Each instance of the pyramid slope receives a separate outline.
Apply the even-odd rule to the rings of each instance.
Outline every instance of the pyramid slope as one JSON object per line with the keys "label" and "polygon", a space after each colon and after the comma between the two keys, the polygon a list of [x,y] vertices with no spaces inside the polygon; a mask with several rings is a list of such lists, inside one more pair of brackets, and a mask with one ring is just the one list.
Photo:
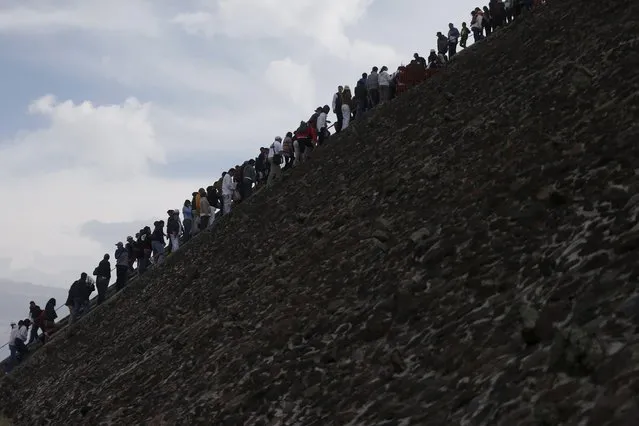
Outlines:
{"label": "pyramid slope", "polygon": [[209,232],[170,258],[163,270],[156,270],[34,355],[27,364],[0,382],[0,406],[16,425],[74,424],[454,425],[631,424],[639,415],[634,396],[639,386],[636,367],[639,351],[634,335],[639,309],[635,283],[639,275],[638,183],[639,38],[639,5],[629,1],[568,0],[554,3],[533,18],[517,23],[457,59],[450,69],[385,106],[336,138],[277,186],[260,192]]}

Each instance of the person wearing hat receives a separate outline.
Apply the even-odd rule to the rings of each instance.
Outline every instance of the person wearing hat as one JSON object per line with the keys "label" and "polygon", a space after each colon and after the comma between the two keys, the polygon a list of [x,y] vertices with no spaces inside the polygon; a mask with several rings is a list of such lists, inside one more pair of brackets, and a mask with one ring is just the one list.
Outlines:
{"label": "person wearing hat", "polygon": [[116,263],[116,291],[120,291],[125,285],[127,281],[128,277],[129,264],[128,259],[128,250],[124,246],[122,242],[118,242],[116,245],[116,250],[114,256]]}

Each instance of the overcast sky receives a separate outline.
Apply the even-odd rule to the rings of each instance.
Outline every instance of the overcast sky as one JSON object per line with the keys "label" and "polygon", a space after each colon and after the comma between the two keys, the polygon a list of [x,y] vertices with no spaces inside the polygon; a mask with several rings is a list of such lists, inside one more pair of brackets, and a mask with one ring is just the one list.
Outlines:
{"label": "overcast sky", "polygon": [[168,208],[179,208],[192,191],[216,181],[222,171],[256,154],[257,150],[308,117],[316,105],[330,104],[336,85],[354,85],[358,75],[374,66],[386,65],[392,70],[418,51],[425,56],[435,45],[435,32],[446,31],[448,22],[468,21],[470,9],[484,4],[469,0],[448,3],[432,0],[80,0],[3,0],[0,4],[0,177],[1,221],[4,230],[0,243],[0,277],[51,286],[68,287],[82,270],[91,272],[103,253],[113,251],[114,243],[163,215]]}

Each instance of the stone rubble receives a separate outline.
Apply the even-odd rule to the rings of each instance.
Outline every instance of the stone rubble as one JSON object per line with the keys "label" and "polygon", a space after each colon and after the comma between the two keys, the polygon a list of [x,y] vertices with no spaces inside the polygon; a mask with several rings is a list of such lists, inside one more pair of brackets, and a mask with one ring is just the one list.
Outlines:
{"label": "stone rubble", "polygon": [[437,425],[490,426],[577,425],[616,426],[637,424],[639,382],[639,224],[639,113],[639,3],[626,0],[556,0],[536,15],[512,25],[455,60],[451,67],[342,132],[284,181],[257,194],[155,270],[53,340],[0,383],[0,408],[15,425],[192,425]]}

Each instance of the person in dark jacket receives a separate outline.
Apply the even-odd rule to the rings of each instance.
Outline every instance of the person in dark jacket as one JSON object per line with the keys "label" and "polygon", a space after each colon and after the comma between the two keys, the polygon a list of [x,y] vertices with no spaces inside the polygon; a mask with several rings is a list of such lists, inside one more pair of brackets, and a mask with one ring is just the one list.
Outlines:
{"label": "person in dark jacket", "polygon": [[145,273],[149,266],[152,253],[152,241],[151,237],[152,233],[150,227],[146,226],[141,232],[140,241],[141,249],[143,254],[143,258],[139,265],[139,273],[141,274]]}
{"label": "person in dark jacket", "polygon": [[163,231],[164,225],[164,221],[161,220],[154,222],[154,229],[151,235],[151,239],[153,255],[154,263],[156,265],[162,264],[164,258],[165,248],[165,235]]}
{"label": "person in dark jacket", "polygon": [[87,291],[87,274],[83,272],[79,280],[75,281],[71,286],[68,293],[68,297],[65,305],[69,307],[70,311],[69,324],[75,322],[81,315],[84,302]]}
{"label": "person in dark jacket", "polygon": [[38,320],[43,310],[32,300],[29,307],[29,319],[33,322],[33,326],[31,329],[30,336],[28,344],[32,343],[38,336],[37,333],[39,328],[41,328],[41,324]]}
{"label": "person in dark jacket", "polygon": [[56,305],[56,299],[51,297],[45,306],[45,309],[43,313],[43,320],[44,328],[43,343],[46,343],[47,339],[55,332],[55,321],[58,317],[55,309]]}
{"label": "person in dark jacket", "polygon": [[109,261],[110,257],[109,254],[105,254],[103,258],[95,269],[93,275],[97,276],[96,277],[96,285],[98,293],[97,305],[100,305],[106,299],[106,295],[109,284],[111,277],[111,266]]}
{"label": "person in dark jacket", "polygon": [[355,97],[357,100],[357,104],[356,117],[362,117],[364,112],[368,109],[368,93],[366,83],[368,77],[368,73],[363,73],[361,79],[357,83],[355,89]]}
{"label": "person in dark jacket", "polygon": [[128,257],[129,251],[124,246],[122,242],[118,242],[116,245],[116,250],[114,255],[116,263],[116,290],[119,291],[125,286],[128,279],[129,267]]}
{"label": "person in dark jacket", "polygon": [[448,49],[449,45],[448,38],[440,32],[437,32],[437,53],[444,56],[448,53]]}
{"label": "person in dark jacket", "polygon": [[174,210],[168,210],[167,213],[168,216],[166,228],[170,243],[170,249],[169,253],[172,253],[178,250],[179,246],[179,241],[180,225],[178,217]]}

